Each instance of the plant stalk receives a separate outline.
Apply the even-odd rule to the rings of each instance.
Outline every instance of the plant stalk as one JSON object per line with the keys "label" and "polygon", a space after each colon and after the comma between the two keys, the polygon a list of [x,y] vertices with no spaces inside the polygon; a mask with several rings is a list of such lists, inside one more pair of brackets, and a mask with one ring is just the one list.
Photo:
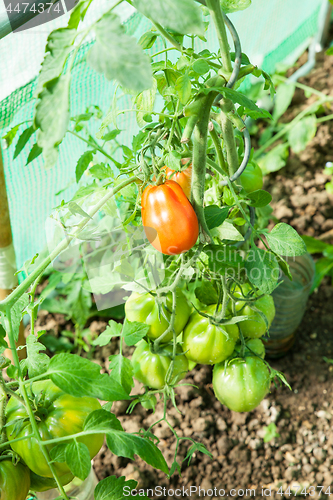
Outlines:
{"label": "plant stalk", "polygon": [[206,3],[209,10],[215,26],[218,38],[222,61],[224,69],[228,72],[232,72],[232,67],[230,53],[229,45],[227,37],[226,29],[221,8],[220,0],[206,0]]}

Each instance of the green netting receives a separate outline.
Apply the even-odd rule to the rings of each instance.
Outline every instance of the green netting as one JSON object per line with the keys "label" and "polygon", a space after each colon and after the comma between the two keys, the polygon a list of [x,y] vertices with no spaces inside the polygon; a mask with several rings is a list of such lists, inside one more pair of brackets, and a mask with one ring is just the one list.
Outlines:
{"label": "green netting", "polygon": [[[28,155],[35,141],[33,136],[22,153],[13,161],[13,147],[3,150],[3,157],[17,265],[21,266],[23,262],[41,250],[45,244],[45,222],[52,209],[60,203],[62,199],[69,200],[77,188],[74,181],[75,169],[78,158],[86,149],[86,145],[71,134],[67,135],[60,148],[59,160],[53,169],[45,170],[41,155],[26,166]],[[276,64],[283,61],[293,53],[297,54],[297,48],[307,45],[318,28],[318,19],[322,0],[253,0],[253,4],[248,10],[231,15],[231,19],[238,30],[244,51],[254,63],[261,66],[268,71],[273,71]],[[114,84],[92,70],[84,60],[93,40],[82,47],[77,56],[74,67],[71,90],[71,111],[73,115],[84,112],[87,106],[91,104],[97,105],[106,112],[110,105],[114,91]],[[0,103],[0,131],[2,136],[10,128],[23,122],[20,132],[27,126],[27,120],[32,120],[34,105],[35,78],[24,86],[14,91]],[[0,42],[0,49],[2,56],[0,63],[0,81],[2,81],[9,63],[8,57],[15,58],[15,44],[18,46],[28,39],[27,33],[22,32],[8,37]],[[127,145],[137,127],[134,113],[126,113],[119,116],[118,127],[123,130],[120,140]],[[150,22],[135,13],[126,22],[127,31],[138,38],[150,27]],[[212,49],[218,45],[212,28],[207,33],[208,46]],[[124,110],[130,107],[130,96],[124,96],[121,104]],[[163,48],[161,41],[150,50],[152,54]],[[195,50],[202,50],[206,44],[199,40]],[[37,65],[32,53],[31,63],[37,70],[42,57]],[[65,24],[66,20],[59,20],[51,29]],[[38,31],[30,36],[38,36]],[[43,33],[43,40],[48,36]]]}

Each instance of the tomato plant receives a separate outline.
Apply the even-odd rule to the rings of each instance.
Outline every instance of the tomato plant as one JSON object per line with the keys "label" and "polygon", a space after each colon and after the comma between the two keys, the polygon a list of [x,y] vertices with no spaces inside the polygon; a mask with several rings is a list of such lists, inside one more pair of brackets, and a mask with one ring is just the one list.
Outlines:
{"label": "tomato plant", "polygon": [[[162,389],[165,385],[167,381],[167,374],[171,364],[173,348],[168,345],[161,348],[160,352],[156,353],[152,351],[152,347],[142,339],[135,350],[131,361],[135,378],[147,386],[154,389]],[[179,344],[176,349],[176,356],[170,372],[170,384],[175,384],[185,376],[188,370],[188,362]]]}
{"label": "tomato plant", "polygon": [[[172,295],[170,292],[166,297],[164,303],[160,309],[156,297],[149,293],[145,294],[139,294],[134,292],[127,300],[125,304],[125,310],[127,319],[132,322],[144,323],[149,326],[147,335],[150,339],[155,340],[162,336],[167,329],[171,318],[172,302]],[[176,291],[176,308],[175,313],[174,328],[176,335],[180,334],[184,328],[188,320],[191,310],[190,306],[181,290],[178,288]],[[167,342],[171,340],[173,335],[172,331],[163,337],[163,342]]]}
{"label": "tomato plant", "polygon": [[[283,375],[267,366],[260,337],[266,332],[275,317],[272,293],[278,285],[280,268],[288,276],[288,258],[305,253],[305,244],[294,229],[281,222],[268,231],[271,195],[263,190],[262,176],[254,159],[246,118],[270,120],[272,116],[239,90],[239,83],[246,75],[260,76],[273,96],[275,90],[270,77],[243,57],[238,33],[227,16],[229,0],[170,0],[165,10],[164,0],[134,0],[130,2],[151,24],[138,42],[125,31],[113,9],[123,2],[118,0],[103,16],[80,29],[93,0],[80,0],[72,11],[67,26],[50,33],[39,78],[33,124],[23,131],[18,142],[20,148],[37,131],[35,150],[42,152],[46,165],[55,168],[63,137],[69,132],[86,147],[76,166],[75,177],[79,185],[74,197],[55,208],[50,218],[58,223],[64,238],[46,256],[32,259],[19,286],[0,302],[0,349],[11,348],[13,363],[0,356],[0,366],[8,378],[1,377],[0,422],[3,439],[0,448],[15,451],[31,470],[31,487],[38,491],[57,485],[60,500],[70,500],[63,486],[73,476],[83,480],[89,475],[92,457],[98,452],[104,438],[111,453],[131,459],[136,455],[167,475],[181,470],[177,455],[180,440],[188,446],[187,460],[199,451],[210,452],[185,433],[179,436],[168,417],[169,402],[176,407],[175,391],[188,368],[194,369],[196,363],[213,364],[213,387],[217,398],[234,411],[252,411],[266,395],[273,375],[289,386]],[[67,352],[46,356],[42,332],[36,332],[35,324],[39,306],[60,283],[59,274],[53,273],[45,290],[36,298],[36,290],[46,268],[63,263],[62,275],[69,298],[62,297],[63,311],[74,319],[76,332],[84,331],[93,294],[99,312],[126,302],[124,324],[112,320],[86,351],[115,342],[118,348],[104,371],[95,361]],[[95,40],[85,56],[92,69],[115,81],[113,96],[105,110],[94,104],[70,117],[71,74],[80,47],[91,31]],[[129,414],[137,404],[153,410],[156,404],[163,404],[162,417],[151,425],[148,432],[126,433],[112,410],[115,401],[127,401]],[[156,422],[165,421],[177,441],[170,471],[154,436]],[[110,477],[97,484],[94,499],[113,498],[114,488],[123,488],[124,478]],[[20,321],[27,313],[30,318],[30,333],[27,338],[26,358],[20,362],[16,345]],[[119,116],[135,116],[140,130],[125,146]],[[216,46],[213,51],[201,48],[209,22],[216,31]],[[135,377],[146,385],[139,394],[132,394]],[[232,0],[232,11],[246,6],[242,0]],[[125,347],[136,347],[131,361],[125,356]],[[231,32],[234,47],[230,49],[226,30]],[[129,96],[130,108],[124,108],[124,95]],[[15,127],[9,133],[12,141],[20,127]],[[154,45],[157,40],[163,44],[162,52]]]}
{"label": "tomato plant", "polygon": [[252,356],[247,356],[244,358],[236,358],[228,362],[215,365],[213,373],[213,387],[215,395],[219,401],[233,411],[242,412],[250,411],[256,407],[264,398],[269,391],[270,383],[270,373],[265,363],[261,358]]}
{"label": "tomato plant", "polygon": [[[102,409],[97,399],[86,397],[77,398],[65,393],[50,381],[40,381],[33,384],[31,388],[31,397],[36,403],[36,424],[41,438],[46,441],[55,438],[59,438],[78,433],[83,430],[84,423],[88,415],[95,410]],[[12,448],[24,461],[31,470],[36,474],[43,477],[52,477],[52,472],[35,438],[30,438],[11,444]],[[8,423],[7,436],[9,441],[32,434],[32,427],[29,421],[24,422],[28,415],[25,407],[13,395],[6,408],[6,414]],[[88,448],[91,459],[97,454],[103,443],[104,435],[96,435],[92,436],[77,437],[78,442],[82,443]],[[54,466],[57,472],[61,476],[70,472],[67,464],[55,462]],[[20,431],[16,431],[17,425],[21,421]]]}
{"label": "tomato plant", "polygon": [[27,495],[30,488],[30,473],[28,468],[20,462],[15,464],[10,458],[0,460],[0,500],[26,500]]}
{"label": "tomato plant", "polygon": [[184,192],[178,183],[172,180],[168,180],[163,184],[155,186],[151,185],[147,186],[142,195],[142,221],[147,238],[156,249],[164,254],[171,255],[179,254],[190,250],[195,244],[198,238],[199,230],[198,219],[193,209]]}

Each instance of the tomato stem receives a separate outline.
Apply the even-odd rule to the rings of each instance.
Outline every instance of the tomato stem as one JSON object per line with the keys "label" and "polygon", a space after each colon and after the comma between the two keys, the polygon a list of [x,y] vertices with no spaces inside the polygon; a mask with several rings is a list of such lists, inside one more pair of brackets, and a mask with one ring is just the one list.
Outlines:
{"label": "tomato stem", "polygon": [[209,10],[215,26],[218,38],[220,49],[221,57],[224,69],[229,72],[232,72],[232,67],[229,47],[226,30],[225,24],[220,4],[220,0],[206,0],[206,3]]}
{"label": "tomato stem", "polygon": [[222,171],[226,174],[228,174],[228,170],[225,161],[223,154],[221,143],[215,128],[213,128],[210,132],[211,137],[213,141],[217,156],[218,162],[219,165]]}

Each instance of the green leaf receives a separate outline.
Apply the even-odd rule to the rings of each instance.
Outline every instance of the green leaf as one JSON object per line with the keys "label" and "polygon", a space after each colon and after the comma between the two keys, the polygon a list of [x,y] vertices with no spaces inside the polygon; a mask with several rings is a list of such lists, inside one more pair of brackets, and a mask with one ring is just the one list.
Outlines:
{"label": "green leaf", "polygon": [[240,241],[245,240],[243,236],[233,224],[230,220],[226,220],[222,223],[223,224],[212,231],[216,231],[217,234],[220,239],[223,240]]}
{"label": "green leaf", "polygon": [[[0,347],[4,349],[8,348],[8,345],[6,341],[5,342],[6,332],[3,326],[0,323]],[[0,349],[1,353],[2,352],[4,351]]]}
{"label": "green leaf", "polygon": [[83,431],[101,431],[104,433],[108,432],[112,429],[123,431],[122,425],[115,415],[104,409],[98,409],[100,410],[95,410],[88,415],[86,419],[84,424]]}
{"label": "green leaf", "polygon": [[121,335],[122,327],[122,325],[112,320],[109,321],[109,325],[92,343],[92,345],[104,346],[108,344],[111,340],[113,337],[117,337]]}
{"label": "green leaf", "polygon": [[111,356],[110,357],[111,364],[110,362],[109,368],[112,369],[111,376],[112,379],[117,381],[123,388],[124,386],[125,391],[129,394],[134,386],[133,377],[133,369],[130,360],[120,354]]}
{"label": "green leaf", "polygon": [[9,130],[2,138],[6,143],[6,147],[9,148],[13,141],[21,125],[20,123]]}
{"label": "green leaf", "polygon": [[68,28],[73,29],[77,29],[78,26],[80,22],[84,20],[86,13],[91,3],[91,0],[80,0],[72,11],[70,17],[68,24]]}
{"label": "green leaf", "polygon": [[204,208],[204,212],[207,225],[209,229],[212,229],[221,225],[226,219],[228,215],[230,207],[219,208],[217,205],[211,205]]}
{"label": "green leaf", "polygon": [[72,473],[75,476],[82,480],[87,478],[91,469],[91,462],[89,450],[86,444],[74,440],[66,446],[66,462]]}
{"label": "green leaf", "polygon": [[35,131],[34,127],[32,126],[31,126],[24,130],[20,136],[16,145],[14,154],[13,159],[15,159],[20,153],[31,137]]}
{"label": "green leaf", "polygon": [[206,245],[203,250],[207,255],[209,259],[209,266],[210,270],[217,274],[223,274],[227,271],[230,267],[234,273],[236,269],[239,273],[244,266],[243,259],[239,252],[236,251],[229,248],[225,245]]}
{"label": "green leaf", "polygon": [[181,158],[177,152],[175,151],[170,151],[165,157],[165,162],[166,166],[172,170],[178,171],[180,168],[180,158]]}
{"label": "green leaf", "polygon": [[125,342],[128,346],[130,346],[134,345],[146,335],[149,330],[149,326],[145,324],[137,322],[131,322],[126,319],[124,323],[123,330],[123,334]]}
{"label": "green leaf", "polygon": [[62,141],[66,133],[69,120],[69,98],[70,76],[67,74],[45,84],[43,90],[40,94],[36,107],[35,116],[35,127],[41,129],[38,131],[37,142],[38,146],[43,149],[43,156],[47,167],[51,167],[55,165],[58,157],[58,146]]}
{"label": "green leaf", "polygon": [[138,43],[142,48],[143,49],[150,49],[153,45],[155,42],[157,38],[157,36],[156,32],[148,31],[141,36],[138,42]]}
{"label": "green leaf", "polygon": [[195,289],[195,295],[197,299],[201,302],[206,305],[216,304],[218,301],[218,295],[212,283],[212,282],[206,280],[201,282],[199,286]]}
{"label": "green leaf", "polygon": [[230,13],[246,9],[247,8],[251,5],[251,0],[221,0],[221,6],[222,10],[226,13]]}
{"label": "green leaf", "polygon": [[111,430],[107,433],[106,438],[107,445],[111,452],[118,456],[125,457],[134,460],[134,455],[137,455],[150,465],[168,474],[168,467],[164,458],[160,450],[156,446],[155,444],[148,439],[140,436],[120,431]]}
{"label": "green leaf", "polygon": [[330,273],[330,272],[333,268],[333,260],[330,258],[325,257],[318,260],[315,265],[315,275],[314,282],[311,289],[311,292],[317,288],[320,284],[323,278]]}
{"label": "green leaf", "polygon": [[301,236],[306,246],[307,250],[310,254],[317,253],[322,253],[326,248],[330,246],[329,244],[325,243],[325,242],[312,237],[305,235]]}
{"label": "green leaf", "polygon": [[276,427],[275,423],[271,422],[268,426],[263,427],[264,432],[265,430],[264,441],[265,443],[270,442],[272,439],[280,437],[280,435],[277,431],[277,427]]}
{"label": "green leaf", "polygon": [[26,339],[27,353],[27,358],[23,360],[24,367],[26,367],[30,378],[40,375],[47,371],[50,359],[46,354],[41,354],[40,351],[45,351],[45,346],[39,342],[35,336],[30,334]]}
{"label": "green leaf", "polygon": [[259,108],[255,103],[255,102],[250,99],[246,96],[240,92],[226,87],[211,87],[207,89],[201,89],[200,93],[207,94],[212,91],[217,91],[223,95],[224,97],[228,98],[233,102],[238,104],[244,107],[245,113],[254,118],[272,118],[269,112],[265,110]]}
{"label": "green leaf", "polygon": [[188,74],[184,74],[177,79],[175,87],[178,96],[181,103],[181,104],[185,105],[189,100],[191,96],[191,80]]}
{"label": "green leaf", "polygon": [[113,174],[111,167],[107,165],[100,163],[102,164],[97,164],[93,166],[89,169],[89,173],[95,178],[100,179],[108,179],[112,178]]}
{"label": "green leaf", "polygon": [[105,141],[111,141],[115,139],[122,131],[123,130],[115,129],[105,134],[102,138]]}
{"label": "green leaf", "polygon": [[137,122],[140,127],[144,127],[147,120],[144,119],[146,114],[148,114],[152,112],[154,108],[156,94],[157,88],[157,82],[155,78],[153,78],[153,84],[151,88],[142,92],[136,97],[135,102],[135,106],[137,110],[136,116]]}
{"label": "green leaf", "polygon": [[71,200],[68,204],[68,208],[70,212],[74,215],[78,214],[82,216],[82,217],[91,218],[76,202],[72,201]]}
{"label": "green leaf", "polygon": [[[24,293],[15,303],[11,308],[11,318],[12,328],[14,335],[15,341],[17,342],[19,335],[19,327],[25,310],[29,303],[29,297],[28,293]],[[5,329],[6,326],[4,320],[4,316],[0,315],[0,322]]]}
{"label": "green leaf", "polygon": [[69,54],[72,49],[76,34],[76,29],[60,28],[50,33],[47,40],[46,50],[46,54],[39,74],[37,86],[37,96],[42,91],[45,84],[59,77],[63,71],[66,60]]}
{"label": "green leaf", "polygon": [[277,122],[279,118],[283,115],[288,108],[292,100],[293,96],[295,92],[295,85],[291,84],[283,83],[278,86],[276,93],[274,104],[273,119]]}
{"label": "green leaf", "polygon": [[[328,49],[327,48],[326,55],[331,56],[333,55],[333,46],[331,47]],[[330,1],[331,4],[332,2],[332,0],[328,0]]]}
{"label": "green leaf", "polygon": [[247,194],[247,198],[251,199],[249,204],[254,207],[264,207],[268,205],[269,205],[272,200],[272,196],[267,191],[263,190],[259,189],[261,190],[252,191],[254,192]]}
{"label": "green leaf", "polygon": [[313,114],[304,118],[294,125],[291,129],[288,134],[288,139],[291,149],[297,154],[304,150],[309,142],[311,141],[316,134],[317,128],[317,122],[316,115]]}
{"label": "green leaf", "polygon": [[286,256],[296,256],[303,255],[306,251],[306,247],[304,242],[300,236],[294,228],[285,223],[279,223],[272,229],[270,233],[265,234],[268,243],[272,251],[279,255]]}
{"label": "green leaf", "polygon": [[100,366],[87,359],[68,353],[60,353],[51,358],[47,373],[55,384],[65,392],[76,397],[87,396],[96,397],[102,400],[111,401],[126,399],[130,399],[128,395],[125,391],[119,384],[106,374],[100,374]]}
{"label": "green leaf", "polygon": [[87,54],[87,59],[92,68],[105,75],[107,79],[111,80],[115,79],[125,88],[138,92],[151,88],[153,84],[149,58],[137,44],[135,39],[125,34],[125,29],[122,25],[118,16],[112,13],[106,13],[98,22],[95,28],[96,42]]}
{"label": "green leaf", "polygon": [[208,63],[205,59],[201,58],[199,59],[197,59],[193,62],[192,67],[193,71],[199,75],[203,75],[207,73],[210,69],[210,67]]}
{"label": "green leaf", "polygon": [[50,456],[53,462],[63,463],[66,462],[66,450],[68,443],[60,443],[51,448],[50,452]]}
{"label": "green leaf", "polygon": [[212,460],[213,456],[207,449],[203,444],[197,442],[193,442],[195,443],[189,448],[185,457],[183,461],[189,460],[188,461],[188,465],[189,465],[193,456],[194,455],[198,452],[208,455]]}
{"label": "green leaf", "polygon": [[81,156],[78,161],[76,167],[75,173],[76,177],[76,182],[78,183],[86,169],[88,168],[90,162],[92,161],[94,153],[93,151],[85,151]]}
{"label": "green leaf", "polygon": [[268,173],[278,171],[286,165],[286,161],[289,155],[289,149],[288,144],[279,144],[258,160],[258,162],[262,170],[264,175],[267,175]]}
{"label": "green leaf", "polygon": [[205,31],[200,8],[196,3],[191,0],[133,0],[133,6],[142,13],[149,19],[151,19],[176,32],[182,34],[191,34],[204,35]]}
{"label": "green leaf", "polygon": [[279,266],[276,258],[274,254],[253,246],[247,255],[245,266],[249,281],[263,293],[266,294],[271,294],[274,289],[276,288],[279,276]]}
{"label": "green leaf", "polygon": [[35,143],[30,151],[28,156],[26,165],[28,165],[30,163],[35,159],[42,154],[43,149],[39,147],[37,143]]}
{"label": "green leaf", "polygon": [[128,480],[127,482],[124,476],[119,477],[113,476],[109,476],[98,483],[95,489],[94,494],[94,500],[124,500],[124,493],[129,495],[132,490],[136,489],[138,483],[134,480]]}

